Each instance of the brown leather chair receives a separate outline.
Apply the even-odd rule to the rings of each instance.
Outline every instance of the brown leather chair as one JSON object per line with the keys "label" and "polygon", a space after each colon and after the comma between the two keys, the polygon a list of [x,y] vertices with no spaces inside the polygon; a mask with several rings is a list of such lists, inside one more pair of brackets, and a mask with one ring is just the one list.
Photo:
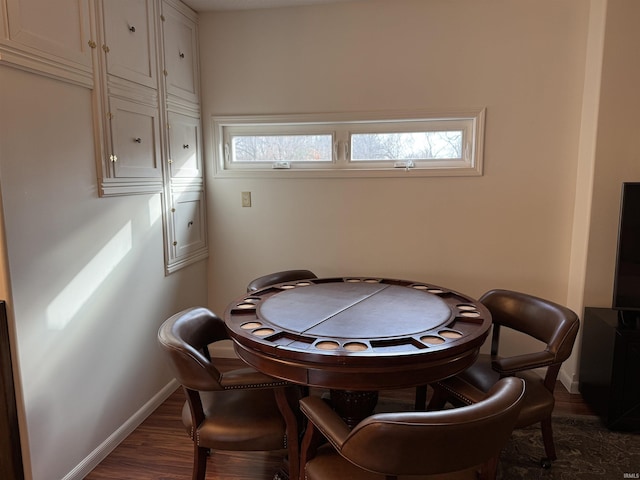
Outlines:
{"label": "brown leather chair", "polygon": [[205,479],[207,456],[211,450],[260,451],[288,450],[292,479],[297,478],[299,456],[297,422],[291,408],[285,408],[288,402],[298,402],[297,390],[287,383],[263,374],[251,368],[244,368],[222,373],[216,368],[209,355],[207,347],[210,343],[228,338],[224,322],[209,310],[199,307],[182,311],[165,321],[158,331],[158,340],[169,361],[170,369],[184,389],[187,399],[182,411],[182,421],[194,444],[193,480]]}
{"label": "brown leather chair", "polygon": [[317,278],[317,276],[312,272],[308,270],[286,270],[284,271],[276,272],[256,278],[249,283],[247,287],[247,292],[250,293],[268,286],[284,282],[305,280]]}
{"label": "brown leather chair", "polygon": [[[300,478],[307,480],[334,480],[338,479],[365,480],[401,479],[411,475],[420,475],[412,478],[466,479],[494,478],[500,451],[509,439],[517,418],[524,395],[525,384],[521,379],[509,378],[497,383],[482,400],[473,405],[433,412],[408,412],[375,414],[363,420],[351,430],[327,403],[318,397],[306,397],[300,401],[301,410],[309,420],[303,443]],[[328,440],[329,444],[316,448],[318,431]]]}
{"label": "brown leather chair", "polygon": [[[554,389],[561,365],[570,356],[579,327],[579,317],[568,308],[543,299],[526,294],[507,290],[490,290],[479,299],[488,309],[492,315],[493,329],[490,355],[482,354],[472,366],[455,377],[433,384],[434,393],[427,410],[442,408],[448,399],[453,404],[472,403],[502,377],[517,376],[526,380],[526,393],[516,426],[520,428],[540,422],[546,457],[541,460],[541,465],[546,468],[557,458],[552,433],[552,414],[555,402]],[[507,357],[498,356],[501,327],[506,327],[528,335],[544,343],[544,348],[540,351]],[[546,369],[543,378],[533,369]]]}

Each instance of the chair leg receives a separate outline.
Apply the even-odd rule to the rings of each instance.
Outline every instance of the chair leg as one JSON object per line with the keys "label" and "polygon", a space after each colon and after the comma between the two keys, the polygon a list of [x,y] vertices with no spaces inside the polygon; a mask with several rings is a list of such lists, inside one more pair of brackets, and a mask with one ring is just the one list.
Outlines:
{"label": "chair leg", "polygon": [[199,447],[194,441],[194,462],[193,467],[192,480],[205,480],[206,472],[206,465],[207,459],[209,452],[209,448]]}
{"label": "chair leg", "polygon": [[551,415],[541,421],[541,426],[542,434],[546,457],[549,461],[553,461],[557,459],[555,447],[553,437]]}
{"label": "chair leg", "polygon": [[445,405],[447,401],[447,395],[442,388],[434,387],[433,390],[433,394],[427,406],[427,411],[434,411],[441,410]]}
{"label": "chair leg", "polygon": [[497,469],[499,461],[499,453],[493,457],[483,464],[480,473],[480,478],[483,480],[495,480],[497,476]]}
{"label": "chair leg", "polygon": [[299,444],[299,436],[297,420],[295,414],[292,409],[287,396],[287,390],[283,387],[275,389],[274,392],[277,404],[281,414],[285,420],[286,428],[289,469],[289,480],[298,480],[300,455]]}
{"label": "chair leg", "polygon": [[416,386],[414,410],[421,411],[425,410],[426,406],[427,389],[427,385]]}
{"label": "chair leg", "polygon": [[299,474],[298,477],[301,480],[306,478],[305,468],[308,461],[309,461],[315,457],[318,447],[326,441],[326,440],[319,430],[317,429],[313,423],[309,421],[306,429],[303,438],[300,450]]}

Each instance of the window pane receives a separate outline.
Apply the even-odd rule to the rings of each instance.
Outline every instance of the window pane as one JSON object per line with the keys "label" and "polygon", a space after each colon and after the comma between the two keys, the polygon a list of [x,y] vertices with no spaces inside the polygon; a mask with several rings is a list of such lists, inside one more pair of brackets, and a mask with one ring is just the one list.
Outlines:
{"label": "window pane", "polygon": [[297,162],[332,161],[332,149],[333,139],[332,135],[263,135],[261,136],[233,136],[232,141],[233,154],[232,158],[234,162],[273,162],[280,161]]}
{"label": "window pane", "polygon": [[462,131],[431,131],[425,132],[379,133],[351,134],[351,160],[357,161],[362,160],[401,160],[458,159],[462,158]]}

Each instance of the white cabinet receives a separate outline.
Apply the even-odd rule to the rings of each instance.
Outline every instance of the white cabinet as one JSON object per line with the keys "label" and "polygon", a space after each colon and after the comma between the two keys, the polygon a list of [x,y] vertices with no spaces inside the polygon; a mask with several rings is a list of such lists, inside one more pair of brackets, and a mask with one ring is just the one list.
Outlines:
{"label": "white cabinet", "polygon": [[165,1],[162,6],[164,58],[164,74],[166,78],[166,90],[170,101],[175,97],[195,104],[199,103],[199,97],[197,37],[197,29],[193,14],[184,8],[178,8],[172,4]]}
{"label": "white cabinet", "polygon": [[162,0],[161,36],[164,103],[168,127],[167,150],[168,154],[165,172],[165,198],[169,199],[170,206],[165,221],[168,226],[168,240],[166,244],[166,272],[170,273],[182,267],[207,257],[208,251],[207,246],[203,166],[201,153],[202,148],[199,87],[197,14],[177,0]]}
{"label": "white cabinet", "polygon": [[[162,179],[159,118],[159,112],[157,108],[117,98],[109,98],[110,109],[109,116],[111,147],[110,159],[113,170],[113,177],[120,178],[134,178],[151,179],[151,185],[162,185]],[[157,178],[157,182],[152,181]]]}
{"label": "white cabinet", "polygon": [[102,10],[102,27],[103,35],[101,47],[104,52],[107,75],[137,83],[154,89],[158,89],[157,74],[157,64],[154,5],[152,0],[103,0],[101,4]]}
{"label": "white cabinet", "polygon": [[92,22],[94,13],[93,4],[90,0],[0,0],[0,62],[88,87],[93,87],[93,71],[92,48],[96,47],[95,32]]}
{"label": "white cabinet", "polygon": [[201,153],[201,123],[199,117],[187,115],[175,112],[168,112],[169,142],[169,154],[168,165],[169,175],[172,180],[184,179],[182,180],[202,179],[203,175]]}
{"label": "white cabinet", "polygon": [[170,240],[168,252],[167,273],[170,273],[182,267],[207,257],[208,253],[207,247],[204,191],[197,189],[178,189],[171,192],[171,207],[168,221],[169,226]]}
{"label": "white cabinet", "polygon": [[196,13],[178,0],[0,0],[0,63],[82,86],[93,91],[97,177],[100,196],[162,194],[165,251],[165,271],[169,273],[208,256],[207,245],[198,62],[198,18]]}
{"label": "white cabinet", "polygon": [[96,71],[96,81],[95,96],[97,137],[102,139],[98,146],[97,161],[99,188],[101,196],[160,193],[164,190],[162,141],[163,130],[158,65],[158,6],[156,0],[96,0],[99,46],[98,53],[99,67]]}

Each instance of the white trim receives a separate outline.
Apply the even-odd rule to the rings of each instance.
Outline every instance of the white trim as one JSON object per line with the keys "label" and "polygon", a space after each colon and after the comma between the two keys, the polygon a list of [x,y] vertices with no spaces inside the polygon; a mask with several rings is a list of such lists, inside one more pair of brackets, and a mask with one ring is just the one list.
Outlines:
{"label": "white trim", "polygon": [[[224,178],[311,178],[344,177],[403,177],[442,176],[481,176],[483,167],[484,126],[486,113],[486,108],[471,108],[462,110],[371,112],[353,112],[277,115],[212,116],[211,123],[214,152],[214,176]],[[285,128],[295,131],[312,127],[318,132],[344,130],[348,132],[353,126],[360,132],[364,124],[412,122],[421,120],[432,122],[457,120],[471,122],[468,143],[464,147],[465,151],[464,158],[451,161],[443,160],[424,162],[418,161],[410,168],[393,168],[393,161],[388,165],[367,161],[348,162],[346,158],[339,158],[329,162],[298,162],[295,168],[271,168],[273,165],[260,162],[253,165],[245,163],[230,169],[226,156],[226,134],[229,129],[248,128],[254,127],[266,131]],[[344,149],[334,148],[335,153]]]}
{"label": "white trim", "polygon": [[84,459],[61,480],[82,480],[124,440],[151,414],[180,386],[177,381],[173,379],[123,424],[101,444]]}

